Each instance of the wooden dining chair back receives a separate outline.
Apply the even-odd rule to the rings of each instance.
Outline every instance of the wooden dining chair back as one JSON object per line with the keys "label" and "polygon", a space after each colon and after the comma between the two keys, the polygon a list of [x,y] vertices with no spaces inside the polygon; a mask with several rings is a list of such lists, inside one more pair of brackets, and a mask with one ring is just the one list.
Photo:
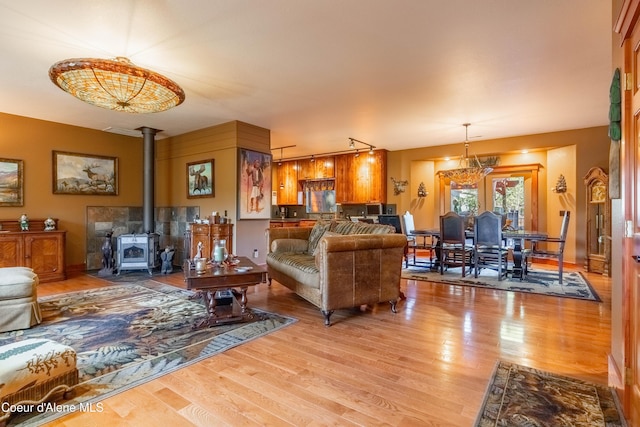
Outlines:
{"label": "wooden dining chair back", "polygon": [[440,273],[444,274],[445,267],[462,267],[462,277],[465,277],[467,268],[471,269],[473,258],[473,246],[466,244],[465,223],[465,218],[454,212],[449,212],[444,215],[440,216],[440,237],[439,246],[440,254],[439,258],[440,266]]}
{"label": "wooden dining chair back", "polygon": [[[558,261],[559,279],[559,283],[563,284],[563,254],[565,246],[570,217],[570,211],[564,211],[564,213],[561,225],[560,234],[558,237],[548,237],[543,240],[533,240],[531,250],[528,255],[529,258],[536,259],[554,259]],[[539,245],[544,242],[544,249]]]}
{"label": "wooden dining chair back", "polygon": [[428,251],[429,263],[432,263],[432,247],[431,243],[427,241],[427,236],[423,235],[416,235],[414,232],[415,228],[413,216],[408,210],[400,218],[400,222],[402,231],[407,237],[408,244],[407,251],[405,255],[405,267],[409,267],[409,260],[412,259],[412,265],[418,265],[417,250],[424,250]]}
{"label": "wooden dining chair back", "polygon": [[401,223],[399,215],[392,215],[386,214],[388,215],[378,215],[378,223],[380,224],[391,225],[395,228],[396,232],[400,234],[404,234]]}
{"label": "wooden dining chair back", "polygon": [[497,271],[499,281],[507,277],[508,257],[508,249],[504,244],[502,233],[502,216],[489,211],[486,211],[475,217],[474,226],[474,276],[477,277],[482,268],[488,268]]}

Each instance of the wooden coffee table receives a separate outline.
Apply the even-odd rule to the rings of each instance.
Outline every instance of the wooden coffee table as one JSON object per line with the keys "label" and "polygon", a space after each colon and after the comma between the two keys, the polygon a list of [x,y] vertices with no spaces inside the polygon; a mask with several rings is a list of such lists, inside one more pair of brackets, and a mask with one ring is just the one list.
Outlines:
{"label": "wooden coffee table", "polygon": [[[208,314],[206,318],[194,325],[194,329],[205,326],[212,326],[235,322],[253,321],[260,316],[252,311],[247,307],[247,288],[267,281],[267,271],[265,267],[256,265],[245,257],[238,257],[240,262],[236,265],[225,267],[216,267],[210,264],[205,272],[199,273],[194,269],[189,260],[185,261],[183,268],[185,281],[188,289],[196,290],[197,292],[194,298],[203,298]],[[239,288],[239,291],[233,288]]]}

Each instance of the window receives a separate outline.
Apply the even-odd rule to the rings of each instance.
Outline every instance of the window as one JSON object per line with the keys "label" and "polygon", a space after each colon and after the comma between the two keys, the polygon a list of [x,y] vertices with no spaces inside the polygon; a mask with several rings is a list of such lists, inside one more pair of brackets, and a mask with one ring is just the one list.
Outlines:
{"label": "window", "polygon": [[513,227],[519,229],[537,230],[538,224],[537,200],[538,192],[538,172],[541,166],[540,164],[528,164],[526,165],[502,166],[495,166],[492,173],[476,185],[463,187],[457,186],[455,182],[449,182],[440,174],[440,203],[442,215],[450,210],[462,214],[468,213],[475,215],[486,210],[494,211],[501,214],[506,213],[507,219],[511,219]]}
{"label": "window", "polygon": [[525,209],[525,181],[524,176],[513,176],[509,177],[491,178],[491,186],[493,198],[492,205],[492,210],[503,215],[507,215],[507,220],[511,221],[509,225],[516,229],[524,229]]}

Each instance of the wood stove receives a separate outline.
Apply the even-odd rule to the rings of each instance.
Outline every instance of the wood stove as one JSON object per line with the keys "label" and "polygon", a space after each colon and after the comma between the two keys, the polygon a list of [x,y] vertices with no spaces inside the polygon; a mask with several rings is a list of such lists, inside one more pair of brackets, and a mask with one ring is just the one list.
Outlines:
{"label": "wood stove", "polygon": [[124,234],[117,237],[117,252],[116,267],[119,273],[124,270],[134,270],[147,269],[150,275],[152,275],[152,270],[159,265],[158,259],[159,253],[159,235],[155,233],[149,233],[145,234]]}

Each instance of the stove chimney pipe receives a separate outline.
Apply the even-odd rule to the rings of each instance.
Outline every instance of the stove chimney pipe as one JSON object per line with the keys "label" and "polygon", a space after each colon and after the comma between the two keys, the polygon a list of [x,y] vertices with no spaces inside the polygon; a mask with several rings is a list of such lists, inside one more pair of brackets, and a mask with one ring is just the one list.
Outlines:
{"label": "stove chimney pipe", "polygon": [[154,171],[155,149],[155,135],[159,130],[147,127],[143,127],[139,128],[143,135],[143,221],[143,233],[154,233],[155,229],[154,212]]}

